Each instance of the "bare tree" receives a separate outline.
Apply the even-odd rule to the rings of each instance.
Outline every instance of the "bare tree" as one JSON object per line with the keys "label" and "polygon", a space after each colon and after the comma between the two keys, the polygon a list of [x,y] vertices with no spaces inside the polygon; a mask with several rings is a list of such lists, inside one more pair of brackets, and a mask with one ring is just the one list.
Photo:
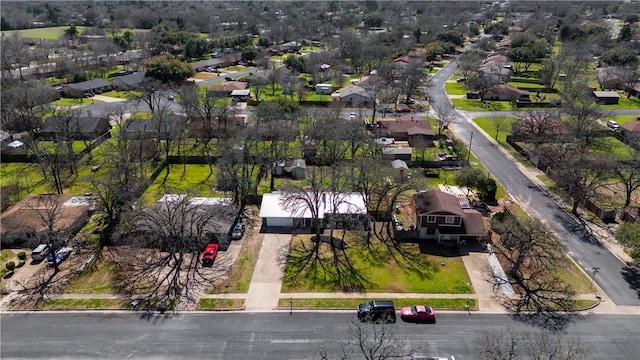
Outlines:
{"label": "bare tree", "polygon": [[494,138],[498,139],[500,132],[504,131],[508,131],[511,126],[511,124],[508,118],[504,117],[494,117],[490,120],[492,120],[492,126],[496,133]]}
{"label": "bare tree", "polygon": [[414,91],[415,91],[424,84],[427,78],[427,75],[424,70],[424,59],[411,62],[401,69],[399,75],[402,80],[402,85],[401,87],[403,92],[406,96],[407,101],[409,100]]}
{"label": "bare tree", "polygon": [[139,296],[152,303],[162,300],[171,305],[186,299],[187,303],[196,301],[193,294],[199,287],[210,286],[212,274],[203,270],[199,263],[199,255],[207,243],[227,241],[225,224],[232,224],[237,213],[235,207],[219,205],[196,205],[188,195],[176,195],[147,209],[140,208],[134,211],[126,221],[126,240],[131,245],[120,248],[116,257],[117,269],[115,276],[116,285],[121,293]]}
{"label": "bare tree", "polygon": [[622,183],[625,191],[625,207],[630,205],[632,193],[640,188],[640,159],[638,155],[639,151],[636,151],[636,156],[634,159],[626,160],[619,160],[614,163],[612,168],[612,172],[616,179]]}
{"label": "bare tree", "polygon": [[503,213],[492,218],[491,224],[494,231],[501,236],[499,242],[493,248],[498,257],[504,264],[507,279],[493,277],[495,286],[501,286],[506,282],[512,286],[518,296],[517,300],[506,299],[506,305],[518,313],[525,312],[531,312],[544,315],[561,310],[569,311],[574,292],[571,286],[558,276],[554,270],[561,267],[566,260],[563,256],[561,244],[549,234],[540,222],[530,219],[519,221],[513,217]]}
{"label": "bare tree", "polygon": [[511,329],[506,329],[492,332],[486,331],[478,335],[476,342],[477,355],[479,360],[514,360],[525,359],[538,360],[542,359],[555,360],[577,360],[584,359],[586,355],[586,351],[578,338],[568,338],[551,333],[547,331],[519,331]]}
{"label": "bare tree", "polygon": [[565,88],[563,92],[563,112],[567,114],[568,118],[568,122],[577,141],[582,144],[587,146],[591,145],[596,137],[598,132],[602,128],[597,121],[605,115],[602,111],[600,106],[596,103],[594,98],[588,95],[585,90],[587,85],[579,84],[574,86]]}
{"label": "bare tree", "polygon": [[583,204],[589,198],[596,195],[596,191],[611,182],[612,168],[613,164],[611,160],[604,155],[588,152],[582,147],[564,149],[564,153],[558,156],[555,161],[557,165],[553,169],[553,177],[556,182],[573,201],[572,210],[573,215],[578,215],[577,210],[579,205]]}
{"label": "bare tree", "polygon": [[434,106],[434,110],[436,111],[437,117],[438,135],[441,135],[448,127],[450,125],[456,120],[457,114],[452,106],[448,103],[439,103]]}
{"label": "bare tree", "polygon": [[559,110],[534,110],[530,109],[523,112],[519,112],[517,116],[517,121],[513,125],[513,133],[515,134],[534,139],[534,143],[536,148],[542,143],[547,141],[551,137],[556,135],[559,123],[560,115]]}
{"label": "bare tree", "polygon": [[[374,324],[362,323],[354,318],[351,321],[341,348],[341,354],[336,354],[335,357],[340,359],[361,358],[369,360],[403,359],[411,357],[420,351],[420,347],[416,345],[403,341],[397,336],[392,327],[387,324]],[[320,349],[318,358],[322,360],[326,360],[334,358],[324,349]]]}
{"label": "bare tree", "polygon": [[482,62],[485,58],[485,53],[481,50],[476,49],[466,51],[457,58],[458,68],[462,74],[463,78],[467,78],[472,72],[476,71],[482,64]]}

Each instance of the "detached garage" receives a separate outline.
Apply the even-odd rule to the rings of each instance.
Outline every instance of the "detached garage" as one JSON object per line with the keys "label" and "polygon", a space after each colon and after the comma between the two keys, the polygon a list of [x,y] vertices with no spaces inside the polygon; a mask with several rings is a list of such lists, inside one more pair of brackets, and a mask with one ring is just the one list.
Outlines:
{"label": "detached garage", "polygon": [[[263,194],[260,213],[263,223],[266,227],[307,228],[313,227],[313,217],[312,212],[307,204],[315,202],[312,194],[299,194],[296,199],[284,193],[277,192]],[[343,224],[335,227],[349,227],[348,224],[353,224],[353,219],[364,222],[368,225],[367,209],[362,195],[358,193],[323,193],[318,200],[318,219],[321,227],[330,218],[337,224]],[[287,206],[283,203],[287,200],[291,205]]]}

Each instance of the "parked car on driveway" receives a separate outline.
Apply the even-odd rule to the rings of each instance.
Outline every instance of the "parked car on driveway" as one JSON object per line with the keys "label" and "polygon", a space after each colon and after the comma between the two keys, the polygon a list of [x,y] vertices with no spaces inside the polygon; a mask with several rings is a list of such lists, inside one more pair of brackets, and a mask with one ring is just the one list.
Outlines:
{"label": "parked car on driveway", "polygon": [[245,226],[244,223],[240,223],[239,221],[234,227],[231,234],[231,239],[233,240],[237,240],[241,239],[243,235],[245,230]]}
{"label": "parked car on driveway", "polygon": [[400,105],[401,104],[413,104],[415,103],[415,99],[411,98],[403,98],[399,100]]}
{"label": "parked car on driveway", "polygon": [[408,321],[429,321],[435,323],[436,321],[436,314],[433,308],[427,306],[421,305],[416,305],[409,307],[403,307],[401,310],[401,319]]}
{"label": "parked car on driveway", "polygon": [[[56,252],[56,263],[59,264],[68,258],[73,250],[72,248],[68,247],[63,247]],[[47,266],[53,266],[53,258],[51,254],[47,254]]]}
{"label": "parked car on driveway", "polygon": [[44,259],[45,259],[49,252],[49,245],[45,244],[40,244],[33,250],[31,255],[33,260],[36,261],[40,261]]}
{"label": "parked car on driveway", "polygon": [[610,120],[608,121],[607,122],[607,127],[608,127],[616,131],[619,130],[620,126],[617,122],[618,121]]}
{"label": "parked car on driveway", "polygon": [[211,243],[206,246],[206,247],[202,256],[202,265],[205,266],[212,266],[218,253],[219,246],[220,245]]}
{"label": "parked car on driveway", "polygon": [[411,109],[409,108],[401,108],[396,111],[399,113],[410,113],[411,111]]}

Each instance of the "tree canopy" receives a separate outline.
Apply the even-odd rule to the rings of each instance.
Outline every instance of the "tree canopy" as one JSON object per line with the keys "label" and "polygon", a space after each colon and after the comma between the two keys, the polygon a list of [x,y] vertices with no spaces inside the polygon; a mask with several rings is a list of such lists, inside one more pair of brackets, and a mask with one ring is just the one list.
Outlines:
{"label": "tree canopy", "polygon": [[172,55],[167,54],[165,55],[160,55],[152,58],[145,62],[145,66],[146,76],[151,77],[163,82],[178,82],[183,81],[194,74],[195,72],[190,66],[184,63]]}

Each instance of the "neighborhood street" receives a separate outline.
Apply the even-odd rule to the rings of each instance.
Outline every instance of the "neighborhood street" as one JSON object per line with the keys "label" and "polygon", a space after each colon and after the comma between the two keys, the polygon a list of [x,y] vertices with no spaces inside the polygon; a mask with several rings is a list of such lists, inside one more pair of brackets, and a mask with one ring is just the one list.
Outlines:
{"label": "neighborhood street", "polygon": [[[470,117],[461,116],[459,111],[458,118],[450,127],[456,137],[467,144],[471,143],[471,150],[489,172],[530,215],[548,224],[567,248],[567,252],[571,257],[587,274],[592,275],[592,267],[598,267],[599,271],[594,280],[615,304],[620,306],[636,306],[640,305],[638,290],[632,289],[623,276],[624,263],[610,252],[596,239],[592,238],[588,232],[584,230],[578,222],[555,202],[522,172],[520,167],[511,159],[506,156],[499,146],[492,142],[472,124]],[[429,93],[433,103],[449,102],[443,86],[445,81],[453,74],[456,68],[456,62],[452,61],[433,77]],[[484,112],[483,116],[494,116]]]}
{"label": "neighborhood street", "polygon": [[[194,313],[143,318],[133,312],[87,312],[73,313],[37,312],[6,314],[0,317],[2,325],[0,358],[5,359],[124,359],[128,358],[169,359],[317,359],[321,347],[326,349],[331,359],[339,357],[341,347],[348,338],[348,329],[355,316],[355,310],[338,312],[220,313]],[[458,360],[477,359],[476,341],[483,333],[501,331],[529,331],[535,333],[539,330],[513,318],[509,315],[452,313],[439,312],[437,324],[399,322],[385,326],[406,346],[416,348],[416,355],[437,356],[454,356]],[[563,341],[578,339],[588,355],[587,359],[635,359],[640,352],[640,317],[624,315],[574,315],[555,336],[564,336]]]}

